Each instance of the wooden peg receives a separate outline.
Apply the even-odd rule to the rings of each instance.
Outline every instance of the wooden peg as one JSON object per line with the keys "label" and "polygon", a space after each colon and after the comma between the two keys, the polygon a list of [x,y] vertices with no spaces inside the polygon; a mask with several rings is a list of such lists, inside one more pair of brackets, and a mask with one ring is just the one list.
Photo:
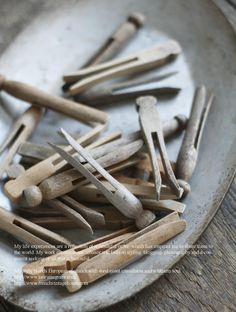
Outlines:
{"label": "wooden peg", "polygon": [[[76,98],[86,103],[91,106],[95,106],[101,104],[105,104],[114,103],[123,100],[134,99],[140,96],[145,95],[152,95],[157,96],[166,95],[176,95],[181,89],[177,87],[163,86],[156,85],[156,86],[150,88],[148,85],[150,83],[162,80],[171,76],[177,72],[172,73],[174,72],[163,75],[160,75],[156,77],[146,78],[130,79],[127,81],[119,83],[116,83],[110,86],[102,87],[98,89],[93,90],[89,90],[78,95]],[[139,85],[139,89],[131,89]]]}
{"label": "wooden peg", "polygon": [[135,219],[136,224],[138,228],[142,228],[147,226],[155,220],[155,215],[151,212],[147,210],[145,211],[143,210],[141,202],[130,192],[121,184],[108,173],[97,161],[92,158],[88,152],[84,150],[82,146],[77,143],[72,137],[63,130],[62,131],[66,140],[74,149],[77,152],[106,180],[115,188],[115,192],[113,193],[108,190],[90,171],[72,156],[59,147],[55,145],[50,144],[55,150],[57,152],[85,177],[98,188],[111,203],[122,213],[129,218]]}
{"label": "wooden peg", "polygon": [[188,124],[185,134],[178,157],[177,164],[177,177],[188,182],[193,174],[197,161],[198,153],[203,131],[207,118],[211,105],[215,96],[211,92],[207,101],[206,99],[207,95],[207,91],[205,86],[201,86],[196,89],[193,101],[192,107]]}
{"label": "wooden peg", "polygon": [[25,265],[23,268],[23,274],[25,283],[29,284],[31,283],[35,284],[39,284],[45,280],[49,276],[57,276],[61,274],[66,270],[75,268],[81,263],[92,257],[96,256],[96,254],[102,251],[106,250],[111,246],[130,236],[132,232],[131,233],[127,232],[129,233],[115,234],[112,238],[108,237],[102,238],[92,241],[88,243],[82,244],[67,250],[61,253],[56,254]]}
{"label": "wooden peg", "polygon": [[107,114],[101,111],[87,106],[80,103],[77,103],[67,99],[57,96],[49,94],[37,88],[27,84],[18,81],[6,80],[5,76],[0,75],[0,89],[17,98],[30,103],[37,106],[47,108],[63,114],[86,123],[95,122],[105,124],[107,121]]}
{"label": "wooden peg", "polygon": [[[145,21],[145,16],[138,12],[134,12],[128,16],[127,20],[120,25],[115,31],[105,42],[93,56],[84,64],[83,68],[102,63],[109,60],[117,54],[124,46],[126,44],[130,41],[137,32],[143,25]],[[70,87],[69,83],[63,85],[63,90],[66,91]]]}
{"label": "wooden peg", "polygon": [[6,153],[1,160],[0,167],[0,177],[5,172],[12,161],[21,143],[25,141],[30,137],[37,126],[41,118],[43,111],[42,109],[35,107],[30,107],[18,118],[13,127],[10,134],[8,134],[8,138],[4,141],[4,144],[0,148],[0,153],[6,151]]}
{"label": "wooden peg", "polygon": [[142,51],[131,55],[127,57],[124,57],[114,61],[105,62],[99,65],[96,65],[64,76],[64,80],[67,82],[73,82],[83,78],[83,79],[73,85],[69,89],[69,95],[75,95],[94,85],[107,80],[125,75],[133,74],[145,71],[162,65],[166,63],[176,57],[181,51],[179,44],[175,41],[169,41],[159,45]]}
{"label": "wooden peg", "polygon": [[112,35],[105,43],[90,60],[84,67],[90,67],[88,66],[99,64],[104,62],[110,59],[116,55],[121,49],[137,32],[144,24],[145,22],[145,16],[141,13],[137,12],[133,12],[128,16],[127,20],[118,27]]}
{"label": "wooden peg", "polygon": [[[54,150],[49,146],[41,145],[43,144],[38,144],[31,142],[25,142],[20,145],[20,146],[17,152],[17,153],[23,157],[23,161],[22,159],[21,162],[33,163],[34,162],[36,163],[49,157],[50,157],[55,154]],[[107,134],[99,139],[96,140],[87,146],[85,147],[88,149],[94,149],[107,144],[109,142],[111,142],[120,138],[121,137],[121,133],[122,132],[118,131],[116,132]]]}
{"label": "wooden peg", "polygon": [[[103,250],[107,250],[111,245],[117,244],[126,238],[130,237],[136,230],[134,226],[129,226],[129,227],[122,229],[101,237],[91,241],[74,247],[70,249],[37,261],[30,263],[26,264],[22,269],[25,283],[33,283],[37,284],[45,280],[47,276],[57,276],[61,274],[65,271],[75,269],[81,263],[94,256],[99,252]],[[179,217],[177,213],[173,213],[157,221],[151,225],[151,229],[155,228],[163,224],[179,220]]]}
{"label": "wooden peg", "polygon": [[[140,231],[132,235],[126,239],[106,250],[106,252],[102,252],[94,257],[82,263],[76,268],[77,278],[74,274],[75,271],[68,271],[63,277],[66,283],[66,286],[69,292],[74,292],[80,289],[82,284],[89,284],[97,280],[113,270],[126,266],[151,250],[164,243],[185,230],[186,224],[185,220],[178,220],[160,225],[152,224],[153,227],[149,228],[148,231]],[[69,283],[72,279],[73,284]],[[70,277],[72,274],[73,278]]]}
{"label": "wooden peg", "polygon": [[160,155],[165,171],[166,177],[173,191],[177,197],[181,197],[183,191],[178,184],[171,166],[167,153],[164,140],[161,123],[158,112],[155,106],[157,101],[155,97],[149,96],[137,98],[137,107],[139,114],[139,118],[141,129],[142,134],[145,142],[147,146],[152,165],[152,170],[154,178],[157,196],[157,199],[160,199],[161,183],[161,179],[160,170],[158,165],[157,158],[155,150],[155,142],[159,149]]}
{"label": "wooden peg", "polygon": [[35,247],[44,250],[44,248],[40,248],[40,246],[45,246],[45,252],[51,251],[53,252],[57,252],[60,250],[51,244],[61,245],[64,247],[72,245],[68,240],[61,236],[43,228],[25,219],[10,212],[5,209],[0,207],[0,229],[12,235],[21,241],[26,242]]}
{"label": "wooden peg", "polygon": [[[74,198],[82,200],[81,201],[93,203],[108,203],[109,201],[103,194],[103,193],[92,184],[87,184],[89,185],[80,186],[70,193]],[[145,184],[137,185],[133,184],[129,182],[130,183],[121,183],[126,188],[133,194],[141,200],[147,198],[152,199],[156,199],[156,194],[154,184],[150,183],[150,185],[143,185]],[[164,185],[163,185],[161,189],[161,200],[166,199],[177,199],[176,195],[172,193],[170,188]],[[113,193],[115,192],[115,188],[110,185],[106,180],[100,180],[106,187],[109,191]]]}
{"label": "wooden peg", "polygon": [[[27,170],[15,180],[9,181],[4,185],[5,192],[10,199],[14,202],[18,202],[22,199],[23,191],[29,187],[36,186],[40,183],[45,179],[54,174],[61,169],[66,165],[66,161],[60,158],[59,154],[55,154],[50,157],[44,160],[33,166]],[[85,145],[91,143],[105,127],[105,125],[98,125],[83,136],[78,139],[78,142]],[[64,148],[69,152],[72,150],[70,146]]]}

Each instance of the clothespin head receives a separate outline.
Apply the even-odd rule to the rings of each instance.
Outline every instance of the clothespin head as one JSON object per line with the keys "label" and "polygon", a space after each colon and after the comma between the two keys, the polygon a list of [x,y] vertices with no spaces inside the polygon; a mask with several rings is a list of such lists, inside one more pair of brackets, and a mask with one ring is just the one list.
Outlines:
{"label": "clothespin head", "polygon": [[146,20],[145,16],[142,13],[138,12],[134,12],[130,14],[128,18],[128,21],[133,23],[138,28],[142,27],[144,24]]}

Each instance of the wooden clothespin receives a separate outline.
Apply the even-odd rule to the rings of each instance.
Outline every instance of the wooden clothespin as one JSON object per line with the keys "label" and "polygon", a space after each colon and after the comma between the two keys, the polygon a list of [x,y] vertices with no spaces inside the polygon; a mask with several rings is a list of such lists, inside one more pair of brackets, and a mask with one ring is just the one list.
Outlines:
{"label": "wooden clothespin", "polygon": [[[48,146],[31,142],[25,142],[20,145],[20,146],[17,152],[18,154],[22,156],[23,160],[20,162],[34,164],[51,156],[55,154],[54,150]],[[104,136],[85,147],[90,150],[93,149],[98,148],[98,147],[118,139],[121,137],[121,132],[117,131]]]}
{"label": "wooden clothespin", "polygon": [[[45,180],[39,185],[43,198],[48,199],[53,199],[68,193],[72,191],[80,185],[86,182],[82,174],[78,170],[74,169],[70,169],[52,176]],[[138,140],[118,148],[120,149],[113,150],[103,156],[97,158],[97,162],[104,168],[108,168],[106,169],[113,172],[122,168],[127,167],[127,164],[122,165],[122,163],[131,157],[131,156],[139,151],[143,145],[142,140]],[[85,168],[93,172],[96,170],[89,164],[85,164]],[[81,162],[81,157],[74,156],[76,161]],[[132,163],[129,164],[132,165]]]}
{"label": "wooden clothespin", "polygon": [[0,207],[0,229],[12,235],[21,241],[25,242],[40,249],[40,246],[43,246],[42,250],[46,253],[49,251],[56,252],[61,251],[51,244],[60,245],[65,248],[71,245],[70,241],[59,235],[41,227],[25,219],[10,212],[5,209]]}
{"label": "wooden clothespin", "polygon": [[85,177],[98,188],[111,203],[122,213],[129,218],[135,219],[136,224],[138,228],[142,228],[147,226],[155,220],[155,214],[147,210],[145,211],[143,210],[141,202],[130,192],[121,184],[115,179],[95,160],[91,157],[92,156],[68,134],[63,130],[61,130],[67,141],[73,148],[77,152],[107,181],[115,188],[115,192],[113,193],[109,190],[95,177],[91,171],[90,171],[77,160],[72,156],[56,145],[50,144],[55,150],[58,153],[83,175]]}
{"label": "wooden clothespin", "polygon": [[215,96],[211,92],[207,100],[207,91],[205,86],[201,86],[196,89],[193,101],[192,107],[188,124],[178,157],[177,164],[177,177],[185,181],[189,181],[194,171],[197,161],[198,153],[203,131],[207,118],[211,105]]}
{"label": "wooden clothespin", "polygon": [[161,179],[160,170],[158,165],[157,158],[155,150],[155,144],[159,149],[160,155],[166,175],[166,177],[174,193],[178,198],[182,195],[183,191],[178,184],[171,166],[167,153],[164,140],[162,127],[158,112],[155,106],[157,101],[155,97],[151,96],[145,96],[137,99],[137,108],[139,115],[139,120],[142,134],[145,142],[147,146],[152,165],[152,171],[154,178],[155,185],[156,189],[157,199],[160,199],[161,183]]}
{"label": "wooden clothespin", "polygon": [[[156,194],[154,191],[154,187],[149,188],[144,185],[132,185],[127,183],[123,185],[136,196],[138,197],[142,204],[144,208],[149,210],[170,212],[175,211],[179,213],[183,213],[185,209],[186,205],[177,201],[173,200],[177,197],[171,193],[168,187],[162,185],[161,200],[154,199]],[[80,200],[81,202],[97,204],[108,204],[109,202],[95,186],[91,184],[79,187],[70,193],[70,196],[77,200]],[[106,187],[112,191],[115,189],[109,188],[107,183],[105,183]]]}
{"label": "wooden clothespin", "polygon": [[74,269],[81,263],[94,256],[98,253],[102,251],[106,250],[111,246],[118,243],[131,235],[135,230],[134,226],[130,226],[130,227],[120,230],[99,238],[83,244],[79,245],[60,253],[39,260],[31,263],[26,264],[23,268],[23,272],[25,283],[29,284],[33,283],[34,285],[42,283],[49,276],[56,276],[61,275],[65,271],[69,269]]}
{"label": "wooden clothespin", "polygon": [[[103,194],[100,190],[96,188],[96,186],[92,184],[87,184],[89,185],[80,186],[75,189],[71,194],[77,198],[81,198],[81,201],[95,203],[108,203],[109,201]],[[141,200],[145,198],[156,199],[156,193],[154,184],[152,183],[149,185],[141,184],[143,185],[136,185],[130,181],[125,183],[121,182],[118,177],[117,180],[130,192]],[[172,193],[171,189],[167,186],[163,185],[161,189],[161,195],[160,200],[167,199],[177,199],[176,195]],[[101,181],[106,187],[110,192],[114,193],[116,190],[109,182],[102,180]]]}
{"label": "wooden clothespin", "polygon": [[[40,189],[36,187],[40,183],[45,179],[54,174],[68,163],[62,159],[58,154],[55,154],[31,167],[18,177],[14,180],[8,181],[4,186],[4,190],[8,197],[14,202],[20,202],[23,198],[31,205],[39,205],[42,200],[42,195]],[[105,125],[98,125],[83,136],[78,139],[78,142],[84,145],[91,143],[98,135],[104,129]],[[69,152],[72,150],[70,146],[64,148]]]}
{"label": "wooden clothespin", "polygon": [[94,85],[112,78],[120,77],[120,76],[133,74],[154,68],[163,65],[178,55],[181,51],[179,44],[175,41],[170,41],[156,46],[117,60],[107,62],[84,69],[78,71],[64,76],[64,80],[67,82],[74,82],[83,79],[73,85],[69,89],[69,95],[75,95]]}
{"label": "wooden clothespin", "polygon": [[112,246],[104,252],[102,252],[78,265],[77,269],[64,272],[63,277],[66,286],[69,292],[74,292],[79,290],[83,284],[89,284],[101,278],[107,274],[117,269],[122,268],[137,260],[139,258],[146,254],[153,249],[174,237],[185,230],[186,226],[186,222],[183,220],[179,220],[178,214],[172,214],[150,225],[146,228],[133,234],[115,245]]}
{"label": "wooden clothespin", "polygon": [[57,96],[49,94],[30,85],[17,81],[7,80],[4,76],[0,75],[0,89],[17,98],[30,103],[37,106],[47,108],[66,115],[73,118],[77,119],[88,124],[88,123],[95,122],[99,123],[106,124],[107,120],[107,114],[101,111],[73,101]]}
{"label": "wooden clothespin", "polygon": [[41,118],[43,111],[41,108],[31,107],[25,111],[17,120],[14,125],[10,133],[0,148],[0,154],[5,153],[2,158],[0,164],[0,178],[4,172],[5,172],[12,161],[21,143],[27,140],[33,132],[37,126]]}
{"label": "wooden clothespin", "polygon": [[[149,78],[130,79],[124,82],[113,84],[110,86],[101,88],[98,90],[90,90],[81,94],[79,94],[77,98],[91,106],[94,106],[100,104],[113,103],[117,101],[132,99],[136,98],[143,95],[176,95],[181,89],[177,87],[162,86],[148,87],[148,84],[162,80],[167,78],[177,73],[175,72],[165,74]],[[139,86],[139,89],[131,89],[138,86]]]}
{"label": "wooden clothespin", "polygon": [[[145,16],[138,12],[134,12],[129,15],[126,21],[121,24],[115,31],[105,42],[93,56],[84,64],[82,68],[84,68],[101,63],[109,60],[117,54],[124,46],[126,44],[132,39],[137,32],[143,25],[145,21]],[[64,91],[67,91],[70,86],[70,83],[66,83],[62,87]]]}
{"label": "wooden clothespin", "polygon": [[[96,255],[103,250],[107,250],[111,246],[117,244],[127,238],[138,230],[133,226],[129,226],[129,227],[119,230],[94,240],[74,247],[65,251],[61,252],[56,255],[53,255],[25,265],[22,270],[23,272],[25,283],[30,283],[39,284],[45,280],[49,276],[57,276],[63,273],[68,270],[74,270],[79,264]],[[158,221],[149,226],[150,227],[143,229],[148,231],[150,229],[156,228],[161,225],[179,220],[178,213],[172,213]],[[144,233],[143,230],[136,233]]]}

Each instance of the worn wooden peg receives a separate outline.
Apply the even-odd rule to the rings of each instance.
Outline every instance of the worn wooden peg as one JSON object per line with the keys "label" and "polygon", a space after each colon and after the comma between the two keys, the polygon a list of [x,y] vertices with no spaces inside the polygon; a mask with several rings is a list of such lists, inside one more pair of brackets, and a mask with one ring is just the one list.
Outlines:
{"label": "worn wooden peg", "polygon": [[77,160],[72,156],[56,145],[50,144],[55,150],[58,153],[69,163],[100,190],[109,201],[122,213],[129,218],[135,219],[136,224],[138,228],[142,228],[147,226],[155,220],[155,216],[152,212],[147,210],[143,210],[142,205],[139,199],[137,198],[115,179],[95,160],[91,156],[84,148],[80,145],[67,133],[63,130],[61,130],[67,141],[74,149],[77,152],[107,181],[115,188],[115,192],[113,193],[101,182],[84,166]]}
{"label": "worn wooden peg", "polygon": [[[126,266],[156,247],[172,238],[185,230],[186,224],[185,220],[180,220],[166,223],[160,225],[155,223],[143,231],[135,233],[126,239],[106,250],[106,252],[102,252],[94,257],[82,263],[76,268],[77,280],[74,271],[70,271],[63,275],[67,288],[69,292],[74,292],[80,289],[83,284],[89,284],[97,280],[116,269]],[[70,283],[71,280],[73,284]]]}
{"label": "worn wooden peg", "polygon": [[139,120],[142,134],[148,150],[151,161],[152,167],[157,196],[157,199],[160,199],[161,184],[162,178],[161,180],[160,170],[157,159],[155,148],[156,145],[159,149],[160,155],[168,182],[174,193],[177,197],[181,197],[183,190],[179,185],[176,179],[169,160],[165,145],[163,133],[162,126],[158,111],[155,106],[157,102],[156,98],[152,96],[143,96],[145,97],[140,97],[136,100],[137,108],[139,115]]}
{"label": "worn wooden peg", "polygon": [[207,100],[207,91],[205,86],[201,86],[196,89],[193,101],[192,107],[188,124],[182,144],[179,153],[177,163],[177,177],[182,180],[189,181],[193,173],[196,166],[200,144],[204,128],[211,105],[214,99],[213,93],[209,93],[209,97]]}
{"label": "worn wooden peg", "polygon": [[70,95],[75,95],[82,92],[88,88],[106,80],[118,77],[137,73],[157,67],[163,65],[173,59],[181,52],[181,48],[176,41],[169,41],[167,42],[131,55],[127,57],[120,58],[119,60],[111,61],[107,62],[84,69],[74,73],[69,74],[64,76],[64,80],[69,82],[82,79],[70,87],[69,91]]}
{"label": "worn wooden peg", "polygon": [[[84,64],[82,68],[84,68],[101,63],[109,60],[113,57],[123,48],[125,44],[129,42],[143,25],[145,22],[145,17],[142,13],[134,12],[129,15],[126,21],[119,26],[115,31],[105,42],[91,58]],[[72,83],[67,83],[62,86],[64,91],[67,91],[71,84]]]}
{"label": "worn wooden peg", "polygon": [[103,124],[107,122],[107,114],[103,112],[98,110],[70,100],[57,96],[49,94],[37,88],[27,84],[20,82],[11,80],[7,80],[4,76],[0,75],[0,89],[17,98],[30,103],[37,106],[47,108],[66,115],[70,117],[74,118],[86,123],[94,122],[103,123]]}

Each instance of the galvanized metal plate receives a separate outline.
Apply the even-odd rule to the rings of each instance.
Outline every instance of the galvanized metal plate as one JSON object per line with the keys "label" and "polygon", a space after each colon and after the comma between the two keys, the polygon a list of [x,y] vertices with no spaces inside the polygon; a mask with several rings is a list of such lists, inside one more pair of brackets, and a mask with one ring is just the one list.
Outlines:
{"label": "galvanized metal plate", "polygon": [[[178,246],[177,253],[166,253],[161,255],[158,251],[129,266],[129,272],[124,270],[119,274],[112,274],[75,294],[69,295],[64,288],[47,286],[34,288],[25,286],[21,274],[21,269],[26,260],[21,257],[16,257],[13,252],[14,239],[5,234],[1,234],[0,273],[0,295],[22,307],[39,311],[89,311],[111,305],[134,294],[160,277],[163,272],[173,266],[183,255],[183,245],[194,243],[213,217],[227,190],[234,173],[236,145],[235,75],[236,71],[235,58],[236,46],[234,32],[223,15],[211,1],[201,0],[197,1],[131,0],[112,1],[107,0],[67,1],[58,0],[48,2],[33,22],[15,40],[0,60],[1,73],[12,79],[24,81],[54,93],[60,94],[61,75],[80,66],[127,15],[130,11],[140,11],[147,15],[147,25],[124,51],[123,55],[171,38],[178,40],[183,48],[183,54],[172,64],[155,72],[163,73],[172,70],[178,70],[180,74],[168,80],[168,84],[182,87],[181,93],[175,98],[159,99],[158,108],[164,120],[180,113],[189,113],[194,87],[202,82],[215,91],[216,99],[210,113],[201,146],[200,155],[196,171],[191,181],[192,193],[186,200],[187,208],[183,216],[188,222],[187,230],[170,243]],[[56,135],[56,131],[61,126],[71,132],[85,132],[86,128],[76,121],[49,111],[33,137],[33,141],[44,143],[49,140],[59,142],[60,138]],[[112,115],[108,131],[119,129],[126,132],[138,129],[138,120],[134,102],[130,102],[101,107]],[[0,119],[1,131],[0,135],[3,142],[14,118],[29,105],[3,94],[1,98],[1,110]],[[176,159],[181,138],[177,137],[168,144],[168,151],[171,159]],[[71,232],[67,231],[63,234],[77,243],[89,239],[81,231]],[[10,205],[6,197],[1,192],[1,205],[10,209]]]}

